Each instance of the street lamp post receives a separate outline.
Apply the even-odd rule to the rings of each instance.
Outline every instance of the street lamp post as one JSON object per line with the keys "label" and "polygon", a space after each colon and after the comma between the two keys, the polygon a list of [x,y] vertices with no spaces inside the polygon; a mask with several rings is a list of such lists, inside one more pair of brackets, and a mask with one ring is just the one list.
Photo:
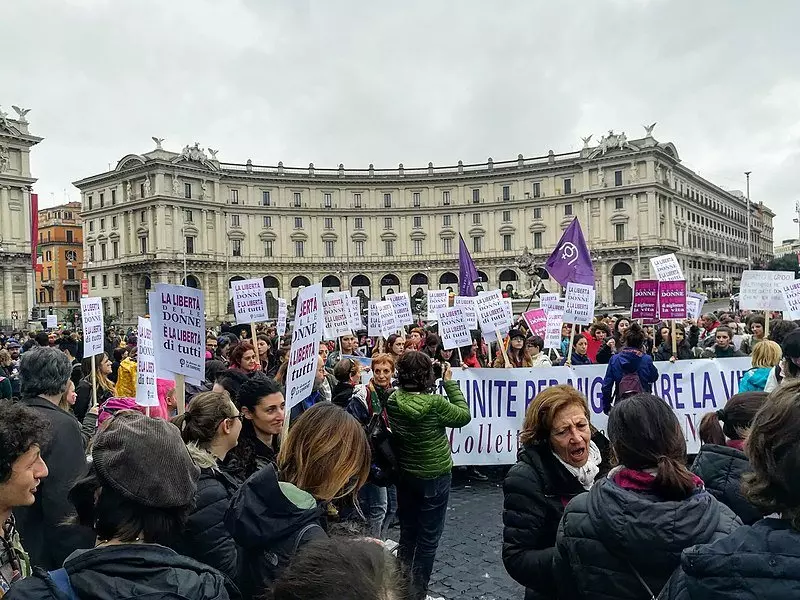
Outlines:
{"label": "street lamp post", "polygon": [[748,270],[752,268],[752,251],[751,228],[750,198],[750,177],[751,171],[743,172],[746,176],[746,214],[747,222],[747,244]]}

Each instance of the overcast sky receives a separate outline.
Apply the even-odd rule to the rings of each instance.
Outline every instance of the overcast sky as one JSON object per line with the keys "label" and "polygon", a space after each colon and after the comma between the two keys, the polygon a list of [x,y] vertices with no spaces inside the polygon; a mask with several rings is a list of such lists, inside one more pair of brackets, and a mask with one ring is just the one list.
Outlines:
{"label": "overcast sky", "polygon": [[725,0],[443,1],[215,0],[1,0],[0,5],[0,106],[9,113],[11,104],[30,108],[31,132],[45,138],[31,157],[37,189],[45,205],[79,197],[70,182],[105,170],[126,154],[147,152],[155,146],[149,136],[165,137],[164,148],[177,151],[189,142],[220,149],[221,161],[269,164],[364,167],[371,162],[380,167],[413,166],[506,159],[579,149],[581,135],[624,130],[630,139],[643,135],[642,124],[657,121],[655,139],[674,142],[684,163],[723,188],[745,190],[743,171],[752,170],[751,197],[775,209],[775,239],[798,236],[792,221],[800,171],[800,37],[796,34],[800,5],[796,0]]}

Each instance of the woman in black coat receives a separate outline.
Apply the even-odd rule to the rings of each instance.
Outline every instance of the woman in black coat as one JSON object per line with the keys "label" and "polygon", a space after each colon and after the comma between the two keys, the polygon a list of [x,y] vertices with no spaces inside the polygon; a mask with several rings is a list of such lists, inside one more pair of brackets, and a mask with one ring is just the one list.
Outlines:
{"label": "woman in black coat", "polygon": [[[685,327],[681,324],[676,324],[676,334],[677,360],[687,360],[695,358],[692,348],[685,336]],[[673,357],[671,340],[666,336],[655,351],[653,357],[653,361],[670,361]]]}
{"label": "woman in black coat", "polygon": [[526,411],[521,440],[524,445],[519,453],[518,461],[509,471],[504,481],[503,542],[503,559],[506,570],[518,582],[526,587],[525,600],[543,599],[555,597],[555,582],[553,572],[553,560],[557,526],[564,509],[569,500],[585,491],[608,470],[608,442],[602,434],[591,429],[587,401],[581,393],[571,386],[557,385],[546,389],[534,398]]}
{"label": "woman in black coat", "polygon": [[[704,415],[699,426],[699,435],[703,444],[690,470],[702,479],[708,491],[737,514],[745,525],[753,524],[763,516],[760,510],[743,497],[741,490],[741,480],[743,475],[750,470],[750,463],[744,452],[744,434],[749,429],[756,414],[768,396],[765,392],[745,392],[732,396],[723,409]],[[722,420],[724,427],[719,424]]]}
{"label": "woman in black coat", "polygon": [[744,598],[779,599],[800,598],[800,479],[797,475],[797,466],[800,462],[800,404],[796,401],[800,393],[800,380],[794,380],[784,384],[772,394],[754,419],[748,437],[747,452],[752,472],[744,476],[743,488],[745,497],[765,514],[778,515],[773,518],[764,518],[750,526],[743,526],[726,538],[709,545],[700,545],[684,551],[679,567],[660,596],[666,600],[740,600]]}
{"label": "woman in black coat", "polygon": [[559,599],[595,598],[636,600],[656,596],[679,564],[682,549],[717,540],[734,531],[741,523],[734,513],[705,490],[702,481],[685,468],[686,448],[684,436],[674,412],[664,401],[650,394],[637,394],[617,404],[610,413],[608,427],[613,453],[620,464],[586,493],[578,496],[566,508],[558,531],[554,561]]}

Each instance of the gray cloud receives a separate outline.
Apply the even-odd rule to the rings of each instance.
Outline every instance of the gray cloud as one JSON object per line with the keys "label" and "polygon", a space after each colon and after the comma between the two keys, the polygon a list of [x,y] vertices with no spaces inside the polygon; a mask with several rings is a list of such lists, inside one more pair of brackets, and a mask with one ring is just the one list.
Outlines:
{"label": "gray cloud", "polygon": [[800,78],[795,69],[800,53],[800,39],[791,28],[800,16],[800,4],[791,0],[774,0],[768,7],[744,0],[632,0],[488,3],[479,1],[376,3],[350,1],[180,0],[6,0],[3,4],[4,31],[0,41],[0,104],[29,106],[32,132],[47,138],[34,152],[33,167],[43,202],[63,200],[63,190],[78,198],[69,181],[104,170],[126,153],[150,150],[152,134],[167,138],[166,147],[176,149],[194,141],[220,148],[222,160],[274,164],[334,166],[341,162],[350,167],[440,164],[505,159],[580,148],[579,136],[615,128],[637,137],[644,122],[658,121],[656,138],[675,142],[684,163],[724,188],[744,188],[744,170],[752,170],[752,197],[776,210],[776,239],[797,234],[793,224],[794,180],[800,161]]}

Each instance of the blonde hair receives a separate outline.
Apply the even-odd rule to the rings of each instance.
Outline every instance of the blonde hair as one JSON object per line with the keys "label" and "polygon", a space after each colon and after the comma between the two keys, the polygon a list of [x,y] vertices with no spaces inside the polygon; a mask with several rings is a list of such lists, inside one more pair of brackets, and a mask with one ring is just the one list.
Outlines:
{"label": "blonde hair", "polygon": [[286,439],[282,442],[277,459],[277,465],[281,480],[290,483],[307,492],[319,500],[328,501],[354,494],[365,484],[370,471],[371,453],[364,430],[358,421],[336,405],[326,402],[314,405],[300,416],[290,429]]}
{"label": "blonde hair", "polygon": [[586,418],[590,419],[588,404],[585,396],[571,385],[562,384],[546,388],[535,397],[526,410],[522,431],[520,435],[521,444],[540,443],[548,442],[555,416],[561,409],[572,406],[580,407],[584,412]]}
{"label": "blonde hair", "polygon": [[755,345],[752,352],[751,359],[753,367],[762,368],[773,368],[780,362],[782,355],[781,347],[775,342],[771,340],[762,340]]}

